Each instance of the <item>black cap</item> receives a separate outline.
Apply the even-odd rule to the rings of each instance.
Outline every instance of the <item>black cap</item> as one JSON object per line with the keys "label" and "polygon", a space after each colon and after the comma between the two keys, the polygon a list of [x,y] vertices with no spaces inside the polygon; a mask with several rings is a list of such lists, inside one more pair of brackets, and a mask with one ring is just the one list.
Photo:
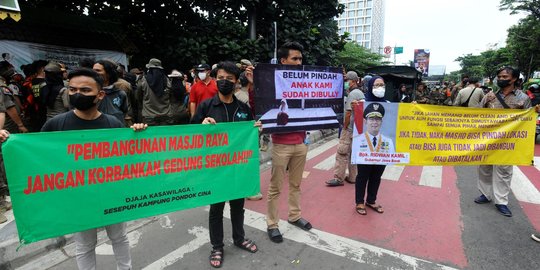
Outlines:
{"label": "black cap", "polygon": [[363,115],[366,120],[369,117],[380,117],[380,118],[384,117],[385,111],[384,107],[379,103],[370,103],[365,109]]}
{"label": "black cap", "polygon": [[200,64],[196,66],[195,69],[195,70],[200,71],[204,71],[209,70],[212,68],[207,64]]}

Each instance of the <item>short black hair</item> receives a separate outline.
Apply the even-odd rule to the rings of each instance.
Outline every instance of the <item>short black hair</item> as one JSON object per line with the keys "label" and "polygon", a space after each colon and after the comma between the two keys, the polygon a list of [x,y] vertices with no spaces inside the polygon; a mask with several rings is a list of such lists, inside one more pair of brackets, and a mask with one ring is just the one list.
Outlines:
{"label": "short black hair", "polygon": [[117,67],[116,63],[113,62],[109,60],[103,59],[96,61],[97,62],[94,64],[99,64],[103,66],[104,68],[104,70],[108,77],[109,84],[112,84],[118,81],[118,76]]}
{"label": "short black hair", "polygon": [[95,60],[91,58],[84,58],[79,61],[79,66],[82,68],[87,68],[92,69],[95,62]]}
{"label": "short black hair", "polygon": [[36,72],[34,65],[30,64],[25,64],[27,65],[21,65],[20,69],[22,70],[26,78],[27,77],[28,77],[35,74]]}
{"label": "short black hair", "polygon": [[500,72],[505,71],[510,74],[511,74],[513,78],[519,78],[520,73],[519,69],[509,66],[504,66],[499,69],[498,69],[496,74],[498,75]]}
{"label": "short black hair", "polygon": [[278,50],[277,55],[278,59],[277,59],[279,63],[280,61],[280,59],[287,59],[289,55],[289,51],[291,50],[295,50],[299,51],[303,54],[304,47],[299,43],[295,41],[291,41],[284,43]]}
{"label": "short black hair", "polygon": [[236,80],[238,80],[240,76],[241,71],[240,68],[237,67],[236,64],[230,61],[222,61],[224,62],[220,62],[215,69],[216,71],[216,77],[217,75],[217,71],[221,69],[222,69],[226,72],[234,75]]}
{"label": "short black hair", "polygon": [[480,80],[480,79],[476,77],[471,77],[473,78],[469,78],[468,83],[471,84],[475,84],[479,82]]}
{"label": "short black hair", "polygon": [[36,72],[38,72],[40,69],[45,67],[48,63],[48,61],[44,60],[37,60],[32,63],[32,64],[34,67]]}
{"label": "short black hair", "polygon": [[90,77],[94,79],[98,85],[100,90],[103,88],[104,81],[100,74],[93,70],[88,68],[77,68],[69,73],[68,75],[68,79],[70,79],[70,80],[75,77],[83,76]]}
{"label": "short black hair", "polygon": [[503,66],[498,70],[496,74],[499,75],[500,72],[505,71],[510,74],[511,74],[512,78],[516,78],[516,81],[514,82],[514,86],[519,88],[523,81],[521,80],[520,82],[520,70],[516,68],[509,66]]}

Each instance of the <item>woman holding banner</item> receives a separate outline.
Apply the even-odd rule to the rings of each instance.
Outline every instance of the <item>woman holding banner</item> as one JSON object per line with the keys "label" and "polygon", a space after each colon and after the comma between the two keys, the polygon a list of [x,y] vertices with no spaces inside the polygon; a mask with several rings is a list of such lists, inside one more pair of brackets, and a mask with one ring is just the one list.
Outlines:
{"label": "woman holding banner", "polygon": [[[355,194],[356,210],[359,215],[367,215],[366,206],[374,210],[378,213],[382,214],[384,210],[382,206],[376,203],[377,195],[381,180],[381,177],[385,169],[386,165],[361,164],[357,164],[357,174],[355,186]],[[388,151],[394,151],[392,141],[388,139],[384,140],[379,131],[382,124],[382,119],[384,115],[384,107],[378,103],[370,103],[364,111],[363,116],[367,124],[367,131],[359,136],[365,136],[371,138],[364,143],[371,148],[371,152],[381,152],[386,147]],[[370,102],[388,102],[385,98],[385,83],[382,77],[375,76],[368,82],[365,101]],[[366,196],[366,188],[367,190],[367,199]]]}

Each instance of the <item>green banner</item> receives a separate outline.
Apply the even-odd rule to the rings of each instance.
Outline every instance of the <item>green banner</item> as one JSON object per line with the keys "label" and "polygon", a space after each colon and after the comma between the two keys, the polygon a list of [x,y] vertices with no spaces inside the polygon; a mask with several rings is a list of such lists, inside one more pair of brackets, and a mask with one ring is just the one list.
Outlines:
{"label": "green banner", "polygon": [[73,131],[26,134],[14,134],[4,143],[2,148],[17,227],[21,243],[27,243],[93,228],[117,223],[254,195],[260,190],[258,143],[258,130],[252,122],[225,123],[213,125],[193,125],[150,127],[139,133],[127,128],[121,129]]}
{"label": "green banner", "polygon": [[402,54],[403,52],[403,47],[394,47],[394,54]]}

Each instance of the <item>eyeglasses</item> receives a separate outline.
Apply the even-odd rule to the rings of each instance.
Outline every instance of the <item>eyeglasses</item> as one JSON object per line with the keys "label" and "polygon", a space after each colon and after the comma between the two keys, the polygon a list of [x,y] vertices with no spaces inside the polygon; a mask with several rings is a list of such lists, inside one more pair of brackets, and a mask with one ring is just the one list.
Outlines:
{"label": "eyeglasses", "polygon": [[377,87],[385,87],[385,84],[375,84],[372,86]]}

